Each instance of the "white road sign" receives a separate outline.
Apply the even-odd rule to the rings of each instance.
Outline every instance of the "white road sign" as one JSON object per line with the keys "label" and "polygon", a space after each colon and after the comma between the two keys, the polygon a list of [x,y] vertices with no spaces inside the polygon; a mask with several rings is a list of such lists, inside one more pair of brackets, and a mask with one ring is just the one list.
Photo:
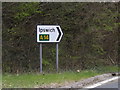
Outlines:
{"label": "white road sign", "polygon": [[49,42],[60,42],[60,41],[62,37],[63,33],[59,25],[37,25],[37,42],[42,42],[40,43]]}

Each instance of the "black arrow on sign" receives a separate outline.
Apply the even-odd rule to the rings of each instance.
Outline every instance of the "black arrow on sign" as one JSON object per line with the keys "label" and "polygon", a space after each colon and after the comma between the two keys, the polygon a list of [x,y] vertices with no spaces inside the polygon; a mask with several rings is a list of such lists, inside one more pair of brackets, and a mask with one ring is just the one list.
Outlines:
{"label": "black arrow on sign", "polygon": [[57,42],[60,38],[61,34],[59,27],[55,27],[58,29],[59,35],[57,39]]}

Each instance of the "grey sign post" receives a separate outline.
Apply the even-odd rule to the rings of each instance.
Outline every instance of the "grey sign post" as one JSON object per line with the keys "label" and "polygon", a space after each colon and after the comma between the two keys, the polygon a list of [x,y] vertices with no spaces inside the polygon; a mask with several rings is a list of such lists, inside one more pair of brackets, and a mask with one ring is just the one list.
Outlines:
{"label": "grey sign post", "polygon": [[40,45],[40,73],[42,73],[42,42]]}
{"label": "grey sign post", "polygon": [[42,43],[56,43],[56,70],[58,73],[58,62],[59,64],[58,59],[58,41],[59,43],[63,35],[63,33],[59,25],[37,25],[37,42],[40,43],[40,73],[42,73]]}
{"label": "grey sign post", "polygon": [[56,70],[58,73],[58,62],[59,64],[58,57],[58,43],[56,43]]}

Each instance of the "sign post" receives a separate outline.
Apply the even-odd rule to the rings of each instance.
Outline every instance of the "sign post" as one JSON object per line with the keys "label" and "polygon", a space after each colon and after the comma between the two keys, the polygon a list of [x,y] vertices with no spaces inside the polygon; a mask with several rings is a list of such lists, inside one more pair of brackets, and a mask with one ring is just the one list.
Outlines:
{"label": "sign post", "polygon": [[56,70],[58,73],[58,43],[56,43]]}
{"label": "sign post", "polygon": [[58,73],[58,44],[60,41],[63,35],[63,33],[59,25],[37,25],[37,42],[40,43],[40,71],[42,74],[42,43],[56,43],[56,70]]}
{"label": "sign post", "polygon": [[40,73],[42,73],[42,42],[40,45]]}

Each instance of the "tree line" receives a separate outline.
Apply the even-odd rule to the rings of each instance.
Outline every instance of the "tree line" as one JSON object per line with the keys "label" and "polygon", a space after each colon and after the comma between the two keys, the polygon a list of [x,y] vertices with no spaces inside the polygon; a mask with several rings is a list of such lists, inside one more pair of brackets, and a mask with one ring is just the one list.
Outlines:
{"label": "tree line", "polygon": [[[34,72],[39,72],[39,43],[36,42],[36,27],[38,24],[41,25],[60,25],[64,34],[62,39],[60,43],[59,44],[59,69],[64,71],[67,70],[75,70],[80,69],[78,70],[93,69],[101,66],[118,65],[118,52],[120,51],[118,45],[118,27],[120,24],[118,19],[119,15],[118,6],[119,3],[102,3],[78,2],[71,3],[69,2],[28,2],[30,3],[24,2],[8,2],[3,2],[2,5],[2,62],[3,72],[15,73],[19,72],[20,73],[33,71]],[[46,72],[54,71],[55,69],[55,58],[56,54],[55,43],[51,43],[47,44],[43,44],[43,70],[48,71]]]}

